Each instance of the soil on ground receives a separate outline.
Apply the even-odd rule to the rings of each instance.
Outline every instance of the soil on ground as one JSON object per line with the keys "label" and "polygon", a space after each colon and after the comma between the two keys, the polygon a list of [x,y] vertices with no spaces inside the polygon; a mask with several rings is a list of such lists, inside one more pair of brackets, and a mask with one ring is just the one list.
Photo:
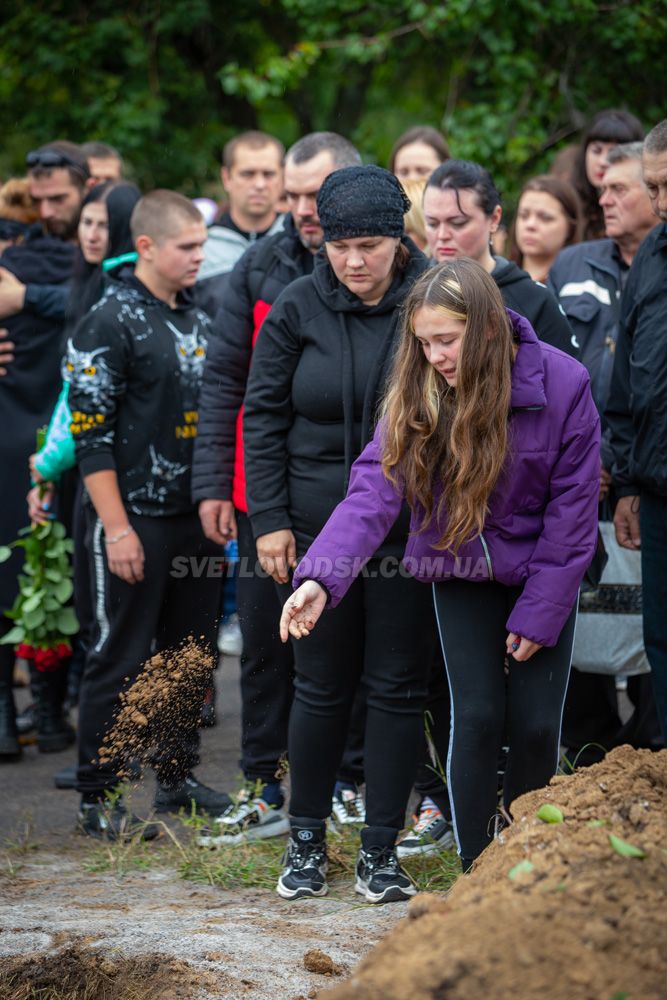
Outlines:
{"label": "soil on ground", "polygon": [[[54,790],[51,772],[74,761],[74,751],[46,756],[27,746],[22,761],[2,767],[3,808],[0,812],[0,999],[7,1000],[300,1000],[321,996],[323,1000],[595,1000],[665,1000],[667,976],[667,750],[657,754],[620,748],[600,763],[519,799],[513,806],[515,822],[488,848],[470,876],[459,880],[447,897],[423,894],[410,903],[376,907],[360,903],[349,876],[324,900],[281,901],[271,888],[249,888],[242,879],[227,888],[185,880],[175,867],[156,866],[149,849],[143,869],[109,848],[111,863],[100,865],[100,848],[73,833],[77,795]],[[232,789],[238,779],[239,711],[237,662],[227,662],[217,674],[219,726],[204,732],[198,776],[214,786]],[[161,708],[140,686],[137,699],[124,705],[145,718],[130,719],[138,757],[155,748],[155,719]],[[148,777],[136,791],[134,805],[142,816],[150,811],[154,785]],[[559,808],[564,822],[546,823],[535,815],[545,803]],[[195,655],[197,686],[207,680],[208,665]],[[164,664],[155,662],[154,681],[164,679]],[[642,856],[623,856],[627,844]],[[106,743],[114,758],[120,748]]]}
{"label": "soil on ground", "polygon": [[[0,1000],[260,1000],[288,1000],[311,997],[326,984],[348,974],[383,934],[407,913],[407,903],[381,908],[361,904],[350,873],[324,900],[283,901],[275,894],[273,878],[265,889],[242,885],[243,865],[252,865],[253,850],[248,848],[239,864],[239,883],[229,888],[191,880],[159,860],[168,833],[139,852],[105,847],[75,833],[78,795],[53,788],[53,772],[76,762],[75,748],[56,754],[39,754],[35,745],[27,745],[21,760],[0,767],[2,786],[0,817]],[[195,774],[208,785],[232,792],[239,787],[240,704],[238,659],[225,657],[216,673],[218,725],[202,731],[201,763]],[[125,732],[135,737],[134,754],[145,759],[152,751],[156,717],[146,690],[155,684],[147,677],[137,689],[148,725],[132,719]],[[148,770],[127,804],[141,816],[150,816],[156,782]],[[193,653],[195,683],[207,682],[207,663]],[[162,817],[181,841],[189,833],[178,820]],[[17,690],[17,702],[22,709],[30,697],[28,690]],[[124,750],[113,739],[105,745],[122,759]],[[164,679],[163,664],[155,660],[154,680]],[[187,680],[185,676],[168,680],[182,684]]]}
{"label": "soil on ground", "polygon": [[[408,919],[397,924],[345,983],[316,995],[325,1000],[538,1000],[664,1000],[667,995],[667,750],[656,753],[620,747],[599,764],[566,777],[555,777],[547,788],[520,797],[512,807],[515,822],[483,854],[468,877],[460,879],[446,897],[424,894],[412,901]],[[535,814],[547,803],[561,811],[562,822],[545,822]]]}

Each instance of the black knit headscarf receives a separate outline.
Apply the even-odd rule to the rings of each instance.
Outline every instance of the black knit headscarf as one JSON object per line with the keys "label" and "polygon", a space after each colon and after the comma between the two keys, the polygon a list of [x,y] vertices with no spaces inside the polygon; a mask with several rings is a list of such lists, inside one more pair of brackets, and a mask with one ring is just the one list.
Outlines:
{"label": "black knit headscarf", "polygon": [[399,237],[404,234],[404,215],[409,210],[411,203],[397,178],[386,169],[374,165],[342,167],[327,176],[317,196],[317,208],[325,242],[365,236],[380,236]]}

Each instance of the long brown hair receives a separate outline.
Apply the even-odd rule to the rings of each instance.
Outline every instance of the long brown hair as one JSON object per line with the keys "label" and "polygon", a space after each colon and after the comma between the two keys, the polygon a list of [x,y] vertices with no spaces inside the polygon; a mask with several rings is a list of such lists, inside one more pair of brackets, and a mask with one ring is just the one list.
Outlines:
{"label": "long brown hair", "polygon": [[[414,285],[404,305],[401,338],[384,404],[386,421],[382,467],[389,480],[403,483],[410,506],[425,512],[421,531],[447,513],[446,529],[435,548],[457,551],[463,542],[482,533],[491,493],[503,469],[508,448],[508,420],[511,393],[512,333],[505,306],[495,282],[479,264],[466,257],[439,265],[424,274]],[[466,322],[458,359],[456,388],[451,387],[427,360],[414,332],[414,315],[425,306]]]}

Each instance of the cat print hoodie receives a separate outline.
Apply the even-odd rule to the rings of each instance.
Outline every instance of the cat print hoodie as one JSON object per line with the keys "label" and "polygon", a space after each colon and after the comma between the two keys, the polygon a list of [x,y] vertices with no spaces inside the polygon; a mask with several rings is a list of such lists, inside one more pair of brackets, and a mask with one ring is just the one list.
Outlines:
{"label": "cat print hoodie", "polygon": [[75,443],[77,460],[82,476],[113,468],[117,473],[120,491],[127,510],[137,515],[166,516],[191,512],[190,482],[193,445],[197,430],[199,389],[202,377],[210,325],[206,314],[183,299],[174,309],[151,293],[130,271],[111,284],[97,304],[82,318],[68,343],[62,373],[70,385],[71,430]]}

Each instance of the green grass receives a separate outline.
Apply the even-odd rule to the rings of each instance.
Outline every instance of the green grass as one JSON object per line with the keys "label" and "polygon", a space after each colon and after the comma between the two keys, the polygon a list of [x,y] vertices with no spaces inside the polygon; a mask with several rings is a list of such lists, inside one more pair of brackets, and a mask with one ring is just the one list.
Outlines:
{"label": "green grass", "polygon": [[0,843],[0,876],[11,879],[15,877],[24,866],[24,859],[39,848],[39,844],[33,839],[33,823],[31,815],[25,815],[19,822],[13,835],[4,838]]}
{"label": "green grass", "polygon": [[[207,848],[197,846],[196,835],[206,822],[202,817],[184,815],[183,811],[177,819],[160,823],[162,835],[159,841],[147,843],[137,837],[126,843],[100,843],[94,845],[82,867],[90,873],[112,873],[121,877],[131,871],[155,869],[176,870],[182,878],[227,889],[240,887],[274,889],[281,870],[286,841],[286,836],[225,847]],[[421,891],[447,891],[460,873],[460,863],[454,850],[406,859],[403,864]],[[348,892],[352,881],[359,843],[359,829],[338,829],[327,832],[330,890],[335,895],[337,891]]]}

